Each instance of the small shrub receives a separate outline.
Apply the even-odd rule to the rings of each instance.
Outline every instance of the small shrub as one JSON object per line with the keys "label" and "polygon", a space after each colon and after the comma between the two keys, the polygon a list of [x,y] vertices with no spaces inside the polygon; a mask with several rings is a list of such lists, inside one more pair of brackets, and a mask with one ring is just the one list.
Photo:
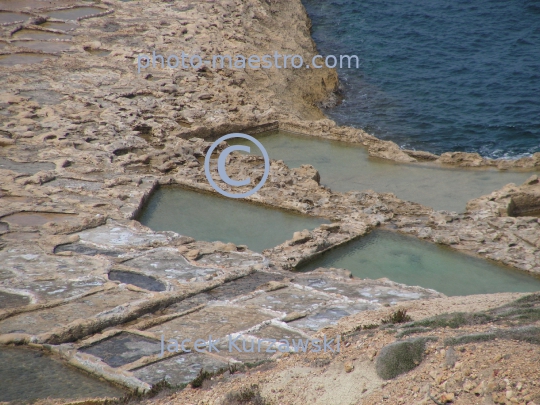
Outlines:
{"label": "small shrub", "polygon": [[316,358],[316,359],[309,361],[306,360],[307,364],[308,364],[313,367],[315,367],[322,368],[327,366],[331,363],[331,359],[327,358]]}
{"label": "small shrub", "polygon": [[507,306],[515,305],[519,305],[528,307],[533,306],[536,304],[540,304],[540,294],[536,293],[534,294],[528,295],[518,299],[512,303]]}
{"label": "small shrub", "polygon": [[397,311],[393,312],[390,316],[386,318],[381,321],[383,324],[391,324],[406,323],[412,321],[412,318],[408,315],[407,314],[407,310],[405,309],[398,309]]}
{"label": "small shrub", "polygon": [[432,330],[433,329],[425,327],[419,326],[417,327],[409,327],[397,333],[396,338],[400,338],[412,335],[412,334],[428,332]]}
{"label": "small shrub", "polygon": [[228,370],[231,375],[239,371],[240,369],[239,364],[237,363],[233,363],[228,365]]}
{"label": "small shrub", "polygon": [[103,401],[101,405],[117,405],[140,404],[142,401],[150,399],[164,392],[173,392],[184,389],[186,385],[184,384],[174,386],[169,383],[165,380],[162,380],[155,384],[154,384],[150,390],[144,393],[136,392],[138,391],[131,392],[122,397]]}
{"label": "small shrub", "polygon": [[230,392],[226,395],[224,405],[270,405],[270,403],[261,396],[258,385],[254,384],[248,387],[244,387],[237,391]]}
{"label": "small shrub", "polygon": [[352,332],[356,332],[364,330],[370,330],[378,328],[381,325],[377,324],[368,324],[366,325],[359,325],[355,326],[352,330]]}
{"label": "small shrub", "polygon": [[385,380],[392,379],[417,367],[423,360],[425,356],[425,348],[426,342],[433,340],[433,338],[425,337],[421,337],[392,343],[382,348],[377,357],[376,362],[376,371],[379,376]]}
{"label": "small shrub", "polygon": [[191,386],[194,388],[200,388],[205,380],[209,379],[214,376],[214,373],[209,372],[202,369],[201,369],[199,373],[195,379],[191,382]]}
{"label": "small shrub", "polygon": [[454,313],[448,313],[437,315],[436,316],[419,321],[414,322],[406,327],[417,327],[440,328],[449,327],[455,329],[468,325],[479,325],[488,323],[494,321],[494,317],[485,313],[469,313],[458,312]]}

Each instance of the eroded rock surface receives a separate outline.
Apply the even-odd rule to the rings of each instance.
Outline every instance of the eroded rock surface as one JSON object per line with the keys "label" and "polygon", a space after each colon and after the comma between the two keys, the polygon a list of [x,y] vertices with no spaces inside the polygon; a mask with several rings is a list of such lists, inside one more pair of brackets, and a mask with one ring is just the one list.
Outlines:
{"label": "eroded rock surface", "polygon": [[[309,21],[300,1],[277,2],[249,1],[164,3],[116,1],[85,7],[70,1],[34,2],[8,2],[11,15],[0,27],[0,80],[3,88],[0,97],[0,344],[35,344],[83,369],[129,389],[144,391],[163,379],[173,384],[187,383],[203,368],[212,371],[231,363],[251,362],[274,357],[264,354],[230,353],[225,350],[230,335],[247,345],[259,336],[310,337],[348,317],[414,300],[441,297],[436,291],[402,285],[386,280],[362,280],[348,277],[346,270],[327,270],[305,275],[290,272],[299,263],[382,225],[532,272],[540,272],[539,219],[528,215],[536,209],[537,178],[520,187],[510,186],[488,197],[472,201],[466,214],[441,212],[385,194],[367,190],[336,193],[321,185],[317,168],[310,165],[290,169],[281,161],[272,161],[267,184],[250,201],[332,220],[312,231],[299,230],[289,240],[260,254],[250,251],[248,246],[205,242],[171,232],[154,232],[134,220],[151,194],[159,185],[175,185],[211,192],[202,163],[212,140],[223,134],[240,131],[255,133],[276,128],[365,145],[372,156],[406,162],[430,161],[434,164],[537,168],[540,164],[540,154],[513,162],[491,161],[467,154],[434,155],[399,149],[395,143],[381,141],[358,129],[338,127],[325,118],[315,104],[325,101],[337,88],[337,74],[330,69],[306,70],[162,69],[155,67],[137,73],[137,55],[154,51],[168,56],[181,49],[206,56],[219,53],[261,54],[284,48],[310,57],[317,52],[309,34]],[[212,334],[222,349],[221,355],[181,351],[160,355],[155,351],[162,334],[168,339],[182,335],[201,340]],[[244,177],[249,167],[254,182],[263,175],[262,159],[233,153],[227,163],[230,176]],[[219,186],[229,188],[216,177]]]}

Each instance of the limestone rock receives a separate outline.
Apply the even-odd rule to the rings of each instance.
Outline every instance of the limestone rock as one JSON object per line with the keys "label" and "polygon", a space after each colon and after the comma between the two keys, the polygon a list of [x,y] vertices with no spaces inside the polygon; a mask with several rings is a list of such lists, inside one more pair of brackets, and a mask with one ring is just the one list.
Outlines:
{"label": "limestone rock", "polygon": [[408,163],[417,161],[416,159],[410,156],[402,150],[400,149],[398,145],[393,142],[389,141],[380,141],[370,146],[368,151],[370,156],[375,157],[392,160],[399,162],[406,162]]}
{"label": "limestone rock", "polygon": [[534,174],[535,175],[531,175],[523,184],[524,186],[529,185],[534,185],[539,183],[539,180],[538,175]]}
{"label": "limestone rock", "polygon": [[306,164],[297,169],[294,169],[294,173],[298,176],[315,181],[318,186],[320,183],[320,174],[312,165]]}
{"label": "limestone rock", "polygon": [[337,268],[318,268],[314,270],[313,269],[312,273],[321,273],[330,274],[338,278],[341,278],[348,279],[353,277],[351,271],[345,269]]}
{"label": "limestone rock", "polygon": [[0,136],[0,147],[10,146],[15,144],[15,141],[6,137]]}
{"label": "limestone rock", "polygon": [[298,231],[293,234],[293,238],[291,242],[291,245],[301,244],[306,242],[312,239],[311,232],[310,234],[309,230],[306,229],[302,231]]}
{"label": "limestone rock", "polygon": [[429,152],[421,151],[407,150],[403,150],[403,152],[419,161],[434,161],[438,159],[440,157],[437,155]]}
{"label": "limestone rock", "polygon": [[454,393],[445,393],[441,395],[440,400],[443,404],[454,402],[455,398],[455,397]]}
{"label": "limestone rock", "polygon": [[54,172],[39,172],[29,177],[25,177],[16,181],[17,183],[22,185],[35,184],[40,185],[50,181],[54,179],[56,177],[55,176]]}
{"label": "limestone rock", "polygon": [[200,251],[198,250],[189,250],[183,255],[189,259],[193,260],[197,260],[200,256]]}
{"label": "limestone rock", "polygon": [[482,158],[478,153],[454,152],[447,152],[442,154],[438,160],[440,163],[456,165],[464,167],[479,167],[487,164],[486,159]]}

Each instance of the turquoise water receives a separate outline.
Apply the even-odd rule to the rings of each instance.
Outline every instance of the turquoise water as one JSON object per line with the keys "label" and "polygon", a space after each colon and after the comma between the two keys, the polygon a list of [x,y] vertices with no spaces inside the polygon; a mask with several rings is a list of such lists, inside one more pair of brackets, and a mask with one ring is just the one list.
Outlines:
{"label": "turquoise water", "polygon": [[529,292],[540,291],[540,278],[488,261],[469,256],[408,236],[389,231],[377,230],[357,240],[328,252],[298,270],[309,271],[319,267],[332,267],[349,269],[356,277],[374,279],[386,277],[395,282],[431,288],[450,296],[507,292]]}
{"label": "turquoise water", "polygon": [[156,231],[173,231],[183,235],[190,236],[198,240],[231,242],[237,245],[247,245],[251,250],[260,252],[265,249],[274,247],[292,238],[294,232],[306,229],[311,230],[328,221],[324,219],[300,215],[277,209],[267,208],[262,206],[227,198],[218,197],[210,194],[197,192],[175,187],[163,187],[155,192],[141,214],[138,221]]}
{"label": "turquoise water", "polygon": [[[311,164],[320,172],[322,184],[327,185],[333,190],[342,192],[371,189],[378,192],[391,192],[402,199],[417,202],[436,209],[463,212],[468,200],[490,193],[509,183],[522,184],[531,173],[515,172],[502,172],[497,170],[461,169],[446,169],[406,164],[399,164],[386,160],[369,157],[365,148],[351,144],[312,137],[295,135],[279,131],[256,135],[269,154],[271,159],[282,160],[290,167],[298,167],[303,164]],[[248,142],[237,138],[229,143],[252,145],[250,153],[260,155],[259,149]]]}
{"label": "turquoise water", "polygon": [[536,1],[477,0],[473,1],[412,0],[408,1],[390,0],[302,0],[313,23],[313,37],[322,55],[356,54],[360,59],[360,69],[339,69],[339,75],[344,88],[344,103],[325,112],[340,124],[360,127],[379,137],[392,140],[402,146],[439,153],[451,150],[477,152],[490,157],[515,157],[540,151],[540,3]]}

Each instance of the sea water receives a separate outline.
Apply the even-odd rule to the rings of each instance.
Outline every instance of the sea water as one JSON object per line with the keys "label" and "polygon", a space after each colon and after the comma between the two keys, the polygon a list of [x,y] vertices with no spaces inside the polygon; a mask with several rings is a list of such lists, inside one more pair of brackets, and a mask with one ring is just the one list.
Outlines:
{"label": "sea water", "polygon": [[449,2],[441,0],[331,0],[302,0],[313,23],[312,35],[322,55],[354,54],[360,57],[360,69],[339,69],[339,75],[344,89],[344,99],[342,104],[325,112],[340,124],[359,127],[380,138],[392,140],[403,147],[440,153],[448,151],[477,152],[484,156],[512,158],[540,151],[540,5],[537,1],[461,0]]}

